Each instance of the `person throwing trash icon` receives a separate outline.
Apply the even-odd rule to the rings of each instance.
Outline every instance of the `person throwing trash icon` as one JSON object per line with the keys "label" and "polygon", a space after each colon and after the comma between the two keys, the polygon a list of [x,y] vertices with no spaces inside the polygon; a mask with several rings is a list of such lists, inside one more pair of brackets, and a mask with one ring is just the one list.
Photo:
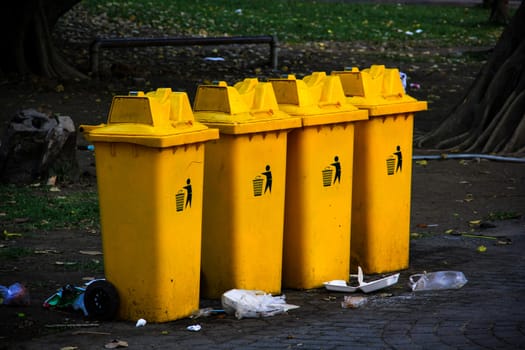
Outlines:
{"label": "person throwing trash icon", "polygon": [[186,181],[187,185],[183,187],[187,192],[186,202],[185,204],[185,208],[187,208],[189,204],[190,208],[191,208],[192,196],[192,187],[190,178],[189,177]]}
{"label": "person throwing trash icon", "polygon": [[266,165],[266,168],[265,166],[266,171],[262,173],[262,174],[266,176],[266,185],[264,191],[265,194],[268,189],[271,194],[272,182],[272,174],[270,170],[270,165]]}
{"label": "person throwing trash icon", "polygon": [[394,152],[394,154],[397,158],[397,161],[396,172],[401,171],[402,171],[402,154],[399,144],[396,148],[396,152]]}
{"label": "person throwing trash icon", "polygon": [[335,176],[333,182],[334,185],[336,182],[340,183],[341,177],[341,164],[340,164],[338,156],[335,156],[334,159],[334,163],[330,164],[335,167]]}

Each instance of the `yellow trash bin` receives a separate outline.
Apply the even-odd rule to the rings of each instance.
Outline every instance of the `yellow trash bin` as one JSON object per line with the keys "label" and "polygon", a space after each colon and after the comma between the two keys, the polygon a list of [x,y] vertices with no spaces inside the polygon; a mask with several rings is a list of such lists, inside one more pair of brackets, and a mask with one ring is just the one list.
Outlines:
{"label": "yellow trash bin", "polygon": [[201,295],[210,298],[218,298],[226,291],[233,288],[259,290],[274,294],[281,293],[283,228],[287,133],[293,128],[300,127],[300,118],[293,118],[279,110],[271,84],[260,82],[256,79],[246,79],[231,87],[222,81],[217,85],[203,85],[198,87],[194,103],[194,115],[197,120],[209,126],[220,130],[220,139],[207,144],[204,187]]}
{"label": "yellow trash bin", "polygon": [[353,185],[354,191],[352,198],[351,253],[352,266],[361,266],[366,273],[379,273],[395,271],[408,267],[409,257],[411,191],[413,128],[414,112],[426,110],[427,106],[426,101],[419,101],[405,94],[398,69],[389,69],[382,65],[375,65],[361,71],[355,68],[345,71],[331,72],[340,77],[349,103],[369,112],[369,120],[356,123],[355,132],[355,148]]}
{"label": "yellow trash bin", "polygon": [[120,296],[119,318],[127,320],[143,318],[150,322],[164,322],[187,316],[199,308],[199,295],[204,143],[209,140],[218,138],[218,130],[212,129],[194,121],[187,94],[164,88],[146,94],[139,92],[113,98],[107,123],[97,126],[83,126],[84,137],[95,144],[95,152],[105,274],[107,280],[114,284]]}
{"label": "yellow trash bin", "polygon": [[289,114],[301,118],[302,128],[290,131],[288,143],[283,262],[283,283],[285,287],[304,289],[320,287],[327,281],[337,279],[348,280],[350,259],[350,219],[352,183],[354,121],[367,119],[367,113],[347,103],[339,78],[335,76],[328,76],[323,72],[315,72],[301,80],[291,76],[281,79],[271,79],[280,108]]}

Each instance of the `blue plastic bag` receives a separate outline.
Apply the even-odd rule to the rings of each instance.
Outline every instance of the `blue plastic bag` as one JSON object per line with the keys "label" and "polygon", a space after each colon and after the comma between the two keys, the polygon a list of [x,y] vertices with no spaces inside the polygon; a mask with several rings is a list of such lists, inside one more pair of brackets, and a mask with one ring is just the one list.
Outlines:
{"label": "blue plastic bag", "polygon": [[8,287],[0,286],[0,290],[1,300],[0,304],[4,305],[21,306],[26,306],[30,304],[30,298],[29,293],[25,286],[19,283],[14,283]]}

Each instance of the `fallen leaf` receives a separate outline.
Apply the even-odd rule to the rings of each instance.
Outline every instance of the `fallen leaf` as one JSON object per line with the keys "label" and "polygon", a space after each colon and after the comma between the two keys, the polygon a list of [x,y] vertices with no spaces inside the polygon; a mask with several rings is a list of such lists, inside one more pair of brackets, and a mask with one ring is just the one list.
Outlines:
{"label": "fallen leaf", "polygon": [[55,186],[56,182],[57,176],[52,176],[48,178],[47,183],[48,186]]}
{"label": "fallen leaf", "polygon": [[115,339],[105,345],[106,350],[107,349],[111,349],[123,347],[128,347],[128,343],[126,341],[118,340]]}
{"label": "fallen leaf", "polygon": [[5,239],[9,239],[15,237],[22,237],[22,234],[20,233],[15,233],[9,232],[6,230],[3,231],[3,232]]}
{"label": "fallen leaf", "polygon": [[480,245],[479,247],[478,245],[477,251],[481,253],[485,252],[487,250],[486,246],[482,245]]}
{"label": "fallen leaf", "polygon": [[37,254],[48,254],[52,253],[53,254],[57,254],[61,253],[61,252],[55,249],[41,249],[39,250],[35,250],[34,253]]}
{"label": "fallen leaf", "polygon": [[82,250],[78,252],[81,254],[88,255],[93,255],[91,256],[98,255],[102,255],[102,252],[98,251],[86,251]]}
{"label": "fallen leaf", "polygon": [[78,264],[77,262],[69,262],[57,261],[56,260],[55,265],[72,266]]}
{"label": "fallen leaf", "polygon": [[472,227],[476,227],[480,225],[481,224],[481,220],[473,220],[469,221],[469,226]]}

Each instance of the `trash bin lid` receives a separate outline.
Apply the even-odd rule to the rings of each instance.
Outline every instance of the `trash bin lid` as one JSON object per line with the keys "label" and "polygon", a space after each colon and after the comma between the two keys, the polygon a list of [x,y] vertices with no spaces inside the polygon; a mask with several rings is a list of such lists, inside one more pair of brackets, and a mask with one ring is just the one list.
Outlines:
{"label": "trash bin lid", "polygon": [[281,109],[292,115],[302,117],[302,126],[308,126],[349,122],[367,119],[368,114],[349,103],[348,103],[343,91],[341,82],[338,76],[327,76],[325,72],[315,72],[299,81],[294,75],[289,75],[285,78],[275,79],[270,79],[275,91],[276,98]]}
{"label": "trash bin lid", "polygon": [[406,94],[401,79],[398,68],[387,68],[383,65],[372,65],[371,67],[361,71],[355,67],[348,70],[332,72],[330,75],[339,76],[348,102],[361,109],[368,109],[370,117],[422,111],[427,109],[427,102],[418,100]]}
{"label": "trash bin lid", "polygon": [[232,86],[228,86],[226,82],[222,81],[214,85],[202,85],[198,87],[193,107],[195,118],[199,121],[211,127],[218,128],[222,134],[240,134],[253,133],[277,130],[283,130],[300,127],[300,118],[293,117],[280,110],[275,97],[272,84],[264,82],[260,82],[255,78],[248,78]]}
{"label": "trash bin lid", "polygon": [[133,92],[126,96],[114,96],[108,116],[107,124],[102,124],[98,126],[85,128],[85,139],[94,142],[122,142],[160,148],[207,141],[218,138],[218,130],[212,129],[194,120],[193,115],[187,94],[183,92],[172,92],[170,88],[160,88],[145,95],[143,91]]}

